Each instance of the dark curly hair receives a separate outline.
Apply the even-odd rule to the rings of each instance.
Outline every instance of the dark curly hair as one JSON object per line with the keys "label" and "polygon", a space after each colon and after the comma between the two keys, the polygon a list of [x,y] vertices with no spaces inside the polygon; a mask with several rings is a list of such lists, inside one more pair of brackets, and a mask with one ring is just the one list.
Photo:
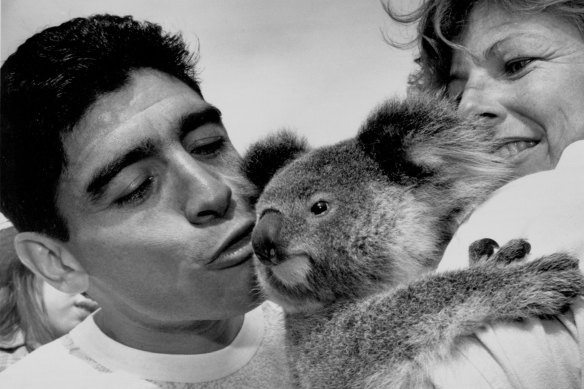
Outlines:
{"label": "dark curly hair", "polygon": [[180,34],[166,34],[158,24],[137,21],[129,16],[123,17],[104,14],[83,18],[76,18],[55,27],[48,28],[28,39],[6,60],[1,69],[0,174],[0,209],[19,231],[35,231],[66,241],[69,237],[67,225],[56,206],[56,192],[61,174],[67,165],[62,143],[63,136],[70,132],[86,111],[102,94],[114,91],[126,84],[132,71],[141,68],[152,68],[174,76],[201,94],[196,75],[195,67],[198,55],[190,53]]}

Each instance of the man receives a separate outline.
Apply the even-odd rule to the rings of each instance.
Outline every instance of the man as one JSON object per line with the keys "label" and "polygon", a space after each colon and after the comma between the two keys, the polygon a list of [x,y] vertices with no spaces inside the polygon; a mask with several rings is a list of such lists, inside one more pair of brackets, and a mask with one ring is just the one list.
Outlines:
{"label": "man", "polygon": [[2,66],[1,210],[20,232],[14,241],[21,261],[53,286],[67,293],[88,293],[102,308],[66,336],[39,349],[0,375],[0,387],[96,387],[283,387],[291,385],[283,351],[280,313],[273,305],[261,304],[254,291],[250,234],[255,218],[248,204],[254,189],[238,174],[238,156],[222,124],[219,110],[203,100],[194,72],[194,62],[180,36],[165,34],[158,25],[107,15],[76,19],[43,31],[26,41]]}

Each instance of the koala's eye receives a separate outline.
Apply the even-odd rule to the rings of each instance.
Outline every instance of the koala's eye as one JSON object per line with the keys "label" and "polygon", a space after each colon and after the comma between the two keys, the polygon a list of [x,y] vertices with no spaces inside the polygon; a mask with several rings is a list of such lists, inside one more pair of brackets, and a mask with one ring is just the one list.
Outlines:
{"label": "koala's eye", "polygon": [[327,211],[328,209],[328,203],[325,201],[321,201],[323,200],[316,202],[311,208],[311,212],[315,215],[319,215]]}

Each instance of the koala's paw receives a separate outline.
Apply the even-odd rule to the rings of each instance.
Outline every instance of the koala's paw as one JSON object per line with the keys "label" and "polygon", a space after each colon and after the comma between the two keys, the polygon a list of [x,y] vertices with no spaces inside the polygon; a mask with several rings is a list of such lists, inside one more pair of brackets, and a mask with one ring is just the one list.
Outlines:
{"label": "koala's paw", "polygon": [[543,318],[561,314],[567,310],[575,297],[584,294],[584,277],[579,268],[577,259],[565,254],[560,253],[547,256],[509,268],[509,273],[502,267],[500,276],[505,285],[495,296],[491,301],[493,311],[499,311],[500,316],[496,319],[505,319],[516,320],[535,316]]}
{"label": "koala's paw", "polygon": [[469,246],[469,256],[471,265],[483,263],[506,265],[516,261],[524,259],[531,249],[531,245],[526,240],[520,239],[512,240],[499,249],[497,242],[488,238],[475,241]]}

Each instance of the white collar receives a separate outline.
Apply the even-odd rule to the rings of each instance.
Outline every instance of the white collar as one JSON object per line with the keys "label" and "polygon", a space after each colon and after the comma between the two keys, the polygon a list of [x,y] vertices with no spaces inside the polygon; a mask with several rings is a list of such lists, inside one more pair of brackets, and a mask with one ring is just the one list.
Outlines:
{"label": "white collar", "polygon": [[95,323],[93,314],[72,330],[70,334],[73,341],[80,349],[87,356],[111,371],[120,371],[137,376],[138,378],[164,382],[187,382],[191,383],[211,381],[219,379],[235,373],[248,363],[255,354],[263,338],[265,329],[263,311],[261,305],[246,314],[241,330],[230,345],[220,350],[205,354],[187,355],[162,354],[143,351],[128,347],[111,339],[100,330]]}

